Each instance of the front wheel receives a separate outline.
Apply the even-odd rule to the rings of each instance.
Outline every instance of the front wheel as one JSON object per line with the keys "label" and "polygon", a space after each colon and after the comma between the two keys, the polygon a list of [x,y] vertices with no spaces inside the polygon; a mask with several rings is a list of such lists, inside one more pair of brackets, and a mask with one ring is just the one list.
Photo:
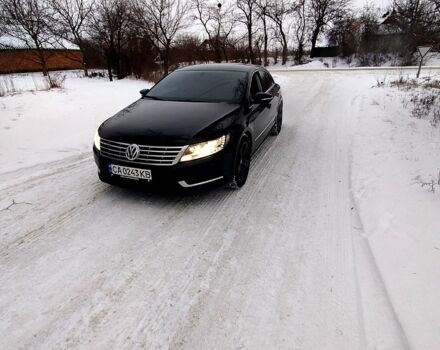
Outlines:
{"label": "front wheel", "polygon": [[236,189],[241,188],[246,182],[249,172],[250,167],[251,151],[251,144],[249,138],[245,135],[240,142],[237,151],[234,164],[233,177],[232,181],[228,185],[229,188]]}
{"label": "front wheel", "polygon": [[270,132],[270,135],[276,136],[277,135],[281,132],[283,116],[282,107],[280,107],[278,111],[278,112],[275,123],[272,128]]}

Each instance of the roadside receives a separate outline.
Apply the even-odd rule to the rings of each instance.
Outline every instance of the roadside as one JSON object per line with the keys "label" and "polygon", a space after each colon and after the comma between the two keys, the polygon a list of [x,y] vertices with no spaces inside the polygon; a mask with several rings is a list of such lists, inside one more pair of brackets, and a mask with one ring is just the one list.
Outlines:
{"label": "roadside", "polygon": [[[151,348],[247,348],[406,349],[434,350],[440,347],[438,327],[440,311],[435,291],[439,289],[438,219],[439,195],[412,183],[413,176],[434,174],[439,166],[439,133],[427,121],[411,119],[397,90],[375,87],[379,78],[395,72],[275,72],[275,78],[282,86],[285,102],[285,124],[279,138],[268,138],[254,159],[248,184],[239,191],[216,190],[188,196],[141,193],[100,184],[89,151],[94,129],[98,123],[136,98],[143,82],[66,79],[66,90],[30,93],[0,99],[0,107],[9,113],[22,113],[22,123],[14,123],[2,115],[0,162],[9,173],[0,175],[0,332],[5,335],[0,341],[0,348]],[[36,146],[19,150],[16,140]],[[77,113],[76,123],[63,123]],[[76,150],[57,152],[68,145]],[[51,117],[46,119],[40,100]],[[14,125],[14,129],[4,129],[3,125]]]}
{"label": "roadside", "polygon": [[378,87],[370,89],[370,97],[362,97],[353,146],[353,190],[356,202],[360,210],[362,234],[368,241],[396,313],[408,338],[412,349],[440,349],[440,301],[435,291],[440,290],[440,222],[439,218],[440,200],[440,187],[435,188],[435,192],[430,191],[431,186],[422,186],[423,182],[438,181],[440,169],[440,128],[432,126],[428,117],[421,119],[412,117],[410,99],[415,88],[406,91],[388,87]]}

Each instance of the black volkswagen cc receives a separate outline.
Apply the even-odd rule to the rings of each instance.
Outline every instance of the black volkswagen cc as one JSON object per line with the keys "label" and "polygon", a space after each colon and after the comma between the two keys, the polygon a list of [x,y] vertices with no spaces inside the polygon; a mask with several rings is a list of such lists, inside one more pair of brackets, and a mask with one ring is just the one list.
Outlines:
{"label": "black volkswagen cc", "polygon": [[227,184],[234,189],[245,185],[248,174],[252,155],[269,134],[276,135],[281,132],[283,103],[279,84],[275,83],[270,73],[262,67],[236,64],[208,64],[191,66],[174,71],[161,80],[149,90],[141,90],[142,97],[103,123],[96,132],[93,149],[100,179],[111,184],[120,184],[127,181],[135,181],[146,184],[173,184],[186,188],[195,187],[217,182]]}

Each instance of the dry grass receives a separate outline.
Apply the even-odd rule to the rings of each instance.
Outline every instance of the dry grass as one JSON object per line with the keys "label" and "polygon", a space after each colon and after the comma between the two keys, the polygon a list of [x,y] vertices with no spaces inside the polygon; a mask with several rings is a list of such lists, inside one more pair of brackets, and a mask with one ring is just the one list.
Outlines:
{"label": "dry grass", "polygon": [[49,88],[50,89],[54,88],[58,88],[60,89],[64,87],[64,84],[66,77],[65,75],[56,74],[52,76],[48,75],[46,80],[47,80]]}
{"label": "dry grass", "polygon": [[13,94],[17,93],[17,90],[14,83],[13,79],[11,77],[7,77],[0,80],[0,97],[10,94]]}
{"label": "dry grass", "polygon": [[411,116],[415,118],[427,120],[434,126],[440,125],[440,78],[425,77],[418,79],[401,76],[397,79],[389,82],[389,86],[402,90],[406,92],[406,96],[404,100],[405,105],[410,105],[411,109]]}
{"label": "dry grass", "polygon": [[396,88],[407,90],[419,88],[431,90],[430,89],[440,89],[440,78],[425,77],[418,79],[401,76],[396,80],[390,81],[389,85],[392,87],[398,87]]}
{"label": "dry grass", "polygon": [[399,79],[390,81],[390,86],[392,87],[396,87],[400,89],[405,89],[407,90],[416,88],[419,86],[419,82],[415,79],[411,79],[400,76]]}
{"label": "dry grass", "polygon": [[431,80],[433,81],[426,82],[424,85],[425,88],[430,89],[436,89],[440,90],[440,80]]}
{"label": "dry grass", "polygon": [[420,175],[415,177],[413,180],[413,184],[415,184],[419,185],[423,188],[427,188],[429,192],[435,193],[436,189],[440,189],[440,170],[439,173],[435,176],[431,175],[429,179],[423,179]]}
{"label": "dry grass", "polygon": [[36,91],[47,91],[51,89],[56,88],[63,89],[66,75],[54,74],[44,77],[32,75],[33,88],[29,88],[25,89],[21,88],[17,88],[17,86],[14,82],[14,76],[6,76],[0,77],[0,97],[11,95],[19,94],[27,91],[31,92]]}
{"label": "dry grass", "polygon": [[440,109],[439,92],[423,92],[415,93],[410,97],[410,101],[412,105],[411,114],[414,118],[421,119],[428,119],[433,126],[437,126],[440,121]]}

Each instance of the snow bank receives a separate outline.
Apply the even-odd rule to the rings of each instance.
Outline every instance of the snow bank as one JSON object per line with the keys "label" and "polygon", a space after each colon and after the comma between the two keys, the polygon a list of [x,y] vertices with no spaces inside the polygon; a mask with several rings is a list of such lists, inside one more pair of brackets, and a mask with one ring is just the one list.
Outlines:
{"label": "snow bank", "polygon": [[[0,97],[0,174],[42,163],[58,160],[71,155],[77,155],[91,149],[95,130],[100,123],[139,97],[139,89],[151,87],[149,82],[126,79],[119,81],[110,82],[105,79],[83,78],[76,72],[67,72],[64,90],[40,91],[25,92],[20,94]],[[17,89],[24,91],[35,89],[35,83],[41,84],[41,74],[17,74],[10,76],[1,76],[0,80],[12,78]]]}
{"label": "snow bank", "polygon": [[[291,57],[284,66],[280,61],[276,64],[272,64],[267,68],[270,70],[303,70],[336,69],[361,68],[364,69],[369,67],[376,69],[392,67],[396,68],[400,67],[400,60],[398,57],[391,55],[381,55],[378,59],[381,63],[378,65],[373,65],[365,68],[358,57],[354,56],[348,58],[344,57],[325,57],[315,58],[304,64],[298,65],[297,66]],[[424,61],[424,67],[440,67],[440,52],[433,52],[428,55]],[[373,62],[373,55],[371,55],[370,62]],[[270,60],[271,63],[274,62]]]}
{"label": "snow bank", "polygon": [[425,66],[440,66],[440,52],[432,52],[428,54],[425,60]]}
{"label": "snow bank", "polygon": [[419,349],[440,349],[439,333],[440,329],[440,299],[437,294],[440,289],[440,193],[433,193],[416,183],[419,177],[423,179],[437,178],[440,170],[440,129],[432,127],[427,120],[420,120],[410,117],[409,108],[402,103],[405,92],[392,88],[372,88],[369,94],[363,99],[360,113],[357,119],[353,153],[353,192],[360,211],[364,234],[369,242],[392,303],[412,348]]}

